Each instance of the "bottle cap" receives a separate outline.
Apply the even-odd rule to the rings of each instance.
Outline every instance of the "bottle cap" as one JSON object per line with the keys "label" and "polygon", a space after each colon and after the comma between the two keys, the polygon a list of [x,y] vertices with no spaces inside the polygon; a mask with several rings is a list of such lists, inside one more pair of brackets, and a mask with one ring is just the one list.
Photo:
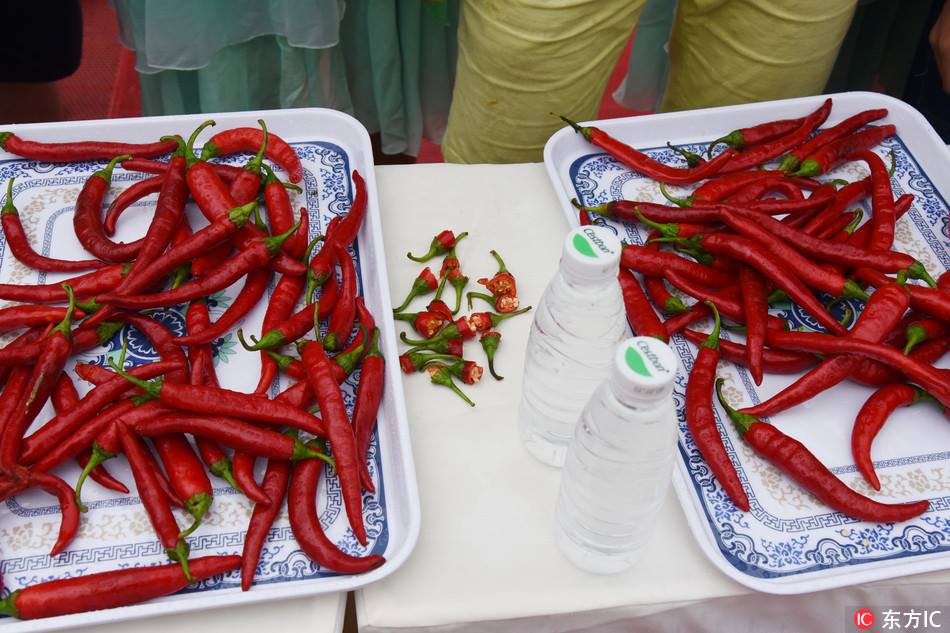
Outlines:
{"label": "bottle cap", "polygon": [[650,401],[660,399],[671,393],[677,369],[677,359],[671,348],[661,340],[653,337],[633,337],[626,340],[618,347],[613,368],[610,377],[610,381],[616,395],[623,401]]}
{"label": "bottle cap", "polygon": [[571,278],[580,281],[596,281],[618,275],[622,245],[619,239],[609,228],[593,225],[587,225],[572,230],[565,239],[561,261],[561,269]]}

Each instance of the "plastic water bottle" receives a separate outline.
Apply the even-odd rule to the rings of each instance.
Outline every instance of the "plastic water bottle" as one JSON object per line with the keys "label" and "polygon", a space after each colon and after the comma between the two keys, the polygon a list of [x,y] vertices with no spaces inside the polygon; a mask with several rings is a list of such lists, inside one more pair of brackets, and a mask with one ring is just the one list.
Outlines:
{"label": "plastic water bottle", "polygon": [[609,378],[596,390],[582,413],[566,459],[555,514],[556,541],[563,554],[581,569],[603,574],[619,572],[635,564],[652,532],[656,516],[668,493],[676,447],[676,414],[671,392],[677,367],[674,352],[660,340],[648,337],[634,337],[627,340],[617,349]]}
{"label": "plastic water bottle", "polygon": [[535,312],[526,351],[519,421],[521,437],[528,451],[542,462],[554,466],[562,465],[580,413],[593,391],[608,376],[615,347],[626,335],[626,317],[618,278],[621,243],[612,231],[603,227],[588,225],[573,230],[565,239],[559,270],[546,289]]}

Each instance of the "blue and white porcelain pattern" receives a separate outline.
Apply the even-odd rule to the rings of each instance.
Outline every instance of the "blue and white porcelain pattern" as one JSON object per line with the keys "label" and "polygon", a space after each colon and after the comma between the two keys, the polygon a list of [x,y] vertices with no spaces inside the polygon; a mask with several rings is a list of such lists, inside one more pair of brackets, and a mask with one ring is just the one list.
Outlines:
{"label": "blue and white porcelain pattern", "polygon": [[[5,593],[45,580],[70,577],[129,566],[162,564],[168,561],[151,529],[139,499],[133,494],[121,496],[87,483],[83,496],[89,508],[77,537],[68,551],[52,559],[46,554],[58,529],[59,511],[48,496],[32,491],[7,500],[0,508],[0,552]],[[39,251],[61,257],[81,258],[81,248],[75,239],[71,223],[73,204],[85,179],[103,163],[55,165],[23,160],[0,160],[0,183],[15,176],[14,199],[32,242]],[[307,207],[311,237],[323,232],[332,218],[347,213],[352,199],[350,158],[343,148],[327,142],[294,143],[305,169],[304,194],[296,194],[294,208]],[[361,547],[347,525],[337,478],[322,476],[317,511],[330,539],[351,555],[382,554],[389,541],[386,500],[378,440],[374,434],[369,466],[377,492],[364,495],[364,516],[369,544]],[[240,553],[252,504],[241,494],[215,478],[215,503],[201,527],[189,540],[193,556]],[[337,575],[312,562],[297,546],[284,508],[271,529],[257,569],[255,584],[269,586]],[[258,354],[244,351],[231,332],[213,343],[217,370],[224,386],[250,391],[257,381]],[[127,367],[157,360],[157,354],[147,339],[133,327],[126,326],[107,344],[79,355],[79,360],[105,365],[110,357],[117,360],[123,337],[128,341]],[[0,280],[5,283],[50,283],[68,275],[38,274],[20,265],[8,250],[0,232]],[[152,200],[134,204],[121,219],[118,239],[133,239],[145,232]],[[148,312],[176,335],[184,334],[184,305]],[[185,592],[203,592],[240,586],[238,571],[191,586]],[[209,302],[212,319],[219,317],[239,290],[242,282],[213,296]],[[146,175],[116,169],[112,194]],[[345,404],[353,411],[358,371],[343,384]],[[248,332],[259,332],[263,309],[262,304],[241,324]],[[122,480],[131,483],[131,476],[121,458],[107,462],[107,467]],[[56,471],[67,481],[75,481],[79,468],[68,466]],[[195,208],[188,211],[195,228],[205,223]],[[350,250],[357,267],[361,266],[358,243]],[[181,526],[187,525],[185,513],[175,510]],[[44,420],[53,414],[50,406],[38,418]],[[248,157],[236,156],[230,162],[240,165]],[[82,394],[90,387],[75,379]],[[258,468],[261,472],[266,460],[258,460]]]}
{"label": "blue and white porcelain pattern", "polygon": [[[758,580],[785,579],[848,566],[865,566],[916,557],[941,557],[950,567],[950,435],[940,428],[947,423],[935,409],[918,415],[928,417],[926,431],[937,434],[934,443],[916,442],[911,450],[905,443],[886,459],[875,459],[878,472],[882,474],[884,500],[903,501],[929,497],[932,508],[922,516],[906,523],[877,525],[857,521],[829,510],[751,452],[737,435],[727,417],[717,408],[717,419],[726,448],[750,497],[751,511],[745,514],[734,506],[710,472],[689,434],[684,417],[685,384],[697,350],[679,335],[670,342],[683,364],[673,393],[678,407],[680,469],[690,491],[692,509],[701,515],[705,533],[724,560],[737,573]],[[898,136],[884,142],[882,156],[893,151],[897,167],[893,182],[895,197],[908,192],[917,196],[912,210],[897,225],[896,246],[922,261],[936,275],[950,267],[948,240],[948,204]],[[846,385],[839,403],[831,396],[795,415],[782,414],[770,420],[795,437],[816,437],[815,416],[824,417],[828,442],[837,444],[833,450],[814,444],[809,445],[845,482],[866,494],[874,494],[851,464],[848,441],[851,421],[870,390]],[[597,152],[581,156],[570,164],[565,183],[582,203],[592,206],[620,198],[664,202],[656,182],[626,168],[606,154]],[[727,380],[727,392],[733,404],[758,403],[791,382],[791,377],[767,378],[761,387],[756,387],[745,369],[723,361],[718,372]],[[637,227],[594,216],[593,222],[607,226],[628,242],[642,245],[647,233]],[[820,329],[813,319],[794,305],[772,311],[788,321],[791,328]],[[862,163],[849,163],[828,176],[854,180],[868,174]],[[681,161],[673,151],[664,147],[647,150],[648,154],[670,165]],[[860,312],[863,303],[848,300],[854,319]],[[672,195],[687,195],[690,188],[670,187]],[[697,153],[705,150],[704,143],[684,146]],[[865,218],[871,212],[865,201]],[[905,424],[905,433],[916,432]],[[879,438],[874,455],[884,440]]]}

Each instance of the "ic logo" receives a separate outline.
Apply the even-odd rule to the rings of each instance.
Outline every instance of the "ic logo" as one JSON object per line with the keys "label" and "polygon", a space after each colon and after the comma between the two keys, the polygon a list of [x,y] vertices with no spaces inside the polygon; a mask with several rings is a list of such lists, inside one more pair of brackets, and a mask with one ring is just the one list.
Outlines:
{"label": "ic logo", "polygon": [[865,630],[870,629],[874,624],[875,619],[872,611],[868,609],[864,608],[856,611],[853,618],[854,624],[858,629]]}

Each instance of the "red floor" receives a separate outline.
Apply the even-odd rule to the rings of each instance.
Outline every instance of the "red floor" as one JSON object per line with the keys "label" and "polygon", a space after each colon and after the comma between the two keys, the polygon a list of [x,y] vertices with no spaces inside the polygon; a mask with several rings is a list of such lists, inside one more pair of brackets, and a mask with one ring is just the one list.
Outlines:
{"label": "red floor", "polygon": [[[83,0],[84,24],[83,56],[79,69],[70,77],[57,83],[63,106],[65,120],[74,120],[131,117],[141,115],[141,108],[138,79],[134,69],[134,53],[119,45],[116,15],[109,0]],[[615,102],[611,96],[626,74],[632,36],[610,78],[601,105],[598,118],[614,118],[642,114],[627,109]],[[443,158],[438,145],[424,139],[416,162],[423,163],[443,162]]]}

